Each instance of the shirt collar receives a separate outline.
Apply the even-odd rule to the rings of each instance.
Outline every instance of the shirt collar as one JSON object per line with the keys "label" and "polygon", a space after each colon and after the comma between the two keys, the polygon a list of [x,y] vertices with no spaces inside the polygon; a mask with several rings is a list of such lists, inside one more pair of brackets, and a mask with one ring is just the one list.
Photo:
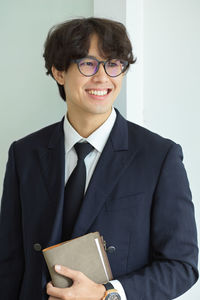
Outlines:
{"label": "shirt collar", "polygon": [[116,119],[116,113],[113,107],[110,115],[106,121],[88,137],[84,138],[81,136],[79,134],[72,126],[69,122],[67,118],[67,116],[65,116],[63,127],[64,127],[64,131],[65,147],[66,152],[70,151],[73,146],[78,142],[88,141],[98,152],[102,152],[105,145],[112,129]]}

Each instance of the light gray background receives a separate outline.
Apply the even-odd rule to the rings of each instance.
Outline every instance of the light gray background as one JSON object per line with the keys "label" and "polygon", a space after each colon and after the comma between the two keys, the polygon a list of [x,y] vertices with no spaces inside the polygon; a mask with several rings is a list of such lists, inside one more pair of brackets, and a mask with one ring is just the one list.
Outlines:
{"label": "light gray background", "polygon": [[[199,184],[200,154],[200,140],[199,135],[200,121],[199,117],[200,107],[200,17],[200,0],[53,0],[1,0],[0,5],[0,55],[1,59],[0,86],[0,195],[2,191],[3,180],[9,145],[14,141],[38,129],[61,119],[66,110],[65,104],[59,96],[57,86],[53,80],[45,75],[45,70],[42,56],[44,40],[50,27],[67,19],[82,16],[99,16],[117,19],[127,25],[138,61],[128,74],[117,102],[117,106],[127,118],[181,144],[184,152],[184,161],[188,174],[193,195],[193,199],[196,209],[196,216],[198,228],[200,223]],[[200,285],[198,282],[189,292],[178,298],[184,300],[198,300],[200,293]]]}

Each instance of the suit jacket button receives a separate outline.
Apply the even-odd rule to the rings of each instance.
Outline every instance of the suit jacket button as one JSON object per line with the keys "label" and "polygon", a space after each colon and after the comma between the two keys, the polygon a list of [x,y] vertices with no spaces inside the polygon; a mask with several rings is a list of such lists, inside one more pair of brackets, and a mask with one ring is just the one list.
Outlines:
{"label": "suit jacket button", "polygon": [[39,243],[35,243],[33,246],[34,250],[37,251],[41,251],[42,249],[41,245]]}
{"label": "suit jacket button", "polygon": [[115,252],[116,248],[113,246],[109,246],[106,250],[109,254],[110,252],[110,254]]}

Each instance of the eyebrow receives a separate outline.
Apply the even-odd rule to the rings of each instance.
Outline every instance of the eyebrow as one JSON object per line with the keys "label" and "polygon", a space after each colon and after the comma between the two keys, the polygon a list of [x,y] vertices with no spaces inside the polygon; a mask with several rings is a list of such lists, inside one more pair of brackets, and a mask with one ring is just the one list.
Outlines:
{"label": "eyebrow", "polygon": [[[100,60],[96,57],[91,55],[87,55],[86,58],[89,58],[94,59],[98,61],[102,61],[102,60]],[[103,61],[104,62],[107,60],[103,60]]]}
{"label": "eyebrow", "polygon": [[87,55],[86,57],[88,58],[97,59],[96,57],[91,55]]}
{"label": "eyebrow", "polygon": [[94,56],[90,55],[87,55],[85,58],[97,59],[95,60],[105,62],[108,60],[110,59],[108,58],[103,59],[105,60],[100,60]]}

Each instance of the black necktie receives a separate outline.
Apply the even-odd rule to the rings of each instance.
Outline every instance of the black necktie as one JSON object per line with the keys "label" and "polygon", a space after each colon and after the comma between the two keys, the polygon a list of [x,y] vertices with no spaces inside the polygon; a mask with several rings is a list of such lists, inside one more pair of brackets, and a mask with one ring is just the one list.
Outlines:
{"label": "black necktie", "polygon": [[93,148],[93,146],[88,143],[78,143],[74,145],[78,158],[77,164],[75,168],[69,178],[65,187],[64,203],[63,214],[63,224],[62,237],[63,241],[68,240],[71,236],[72,231],[78,215],[82,202],[84,195],[85,186],[86,178],[86,169],[84,161],[85,157],[90,153]]}

